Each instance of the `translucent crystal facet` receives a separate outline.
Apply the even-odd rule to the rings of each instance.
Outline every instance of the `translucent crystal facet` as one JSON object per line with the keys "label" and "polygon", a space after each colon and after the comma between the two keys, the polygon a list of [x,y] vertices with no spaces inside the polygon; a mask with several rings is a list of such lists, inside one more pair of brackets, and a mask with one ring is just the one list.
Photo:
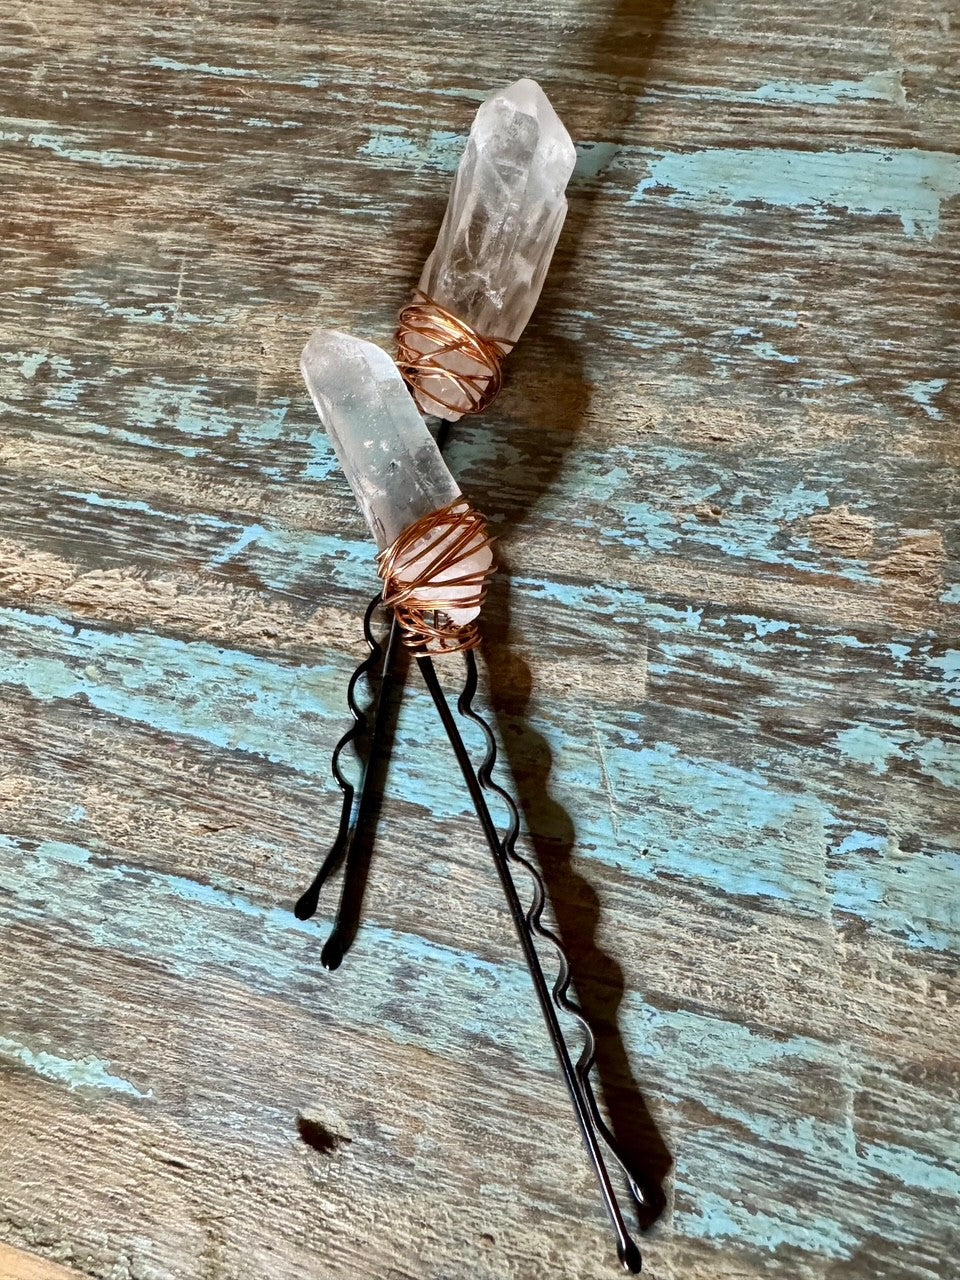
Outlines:
{"label": "translucent crystal facet", "polygon": [[[456,501],[462,495],[391,357],[376,345],[333,330],[315,330],[300,357],[303,377],[363,515],[380,550],[390,547],[409,526]],[[490,547],[479,548],[448,577],[487,571],[493,562]],[[426,552],[438,549],[427,538],[413,545],[403,563],[412,571],[423,564]],[[471,591],[439,586],[426,589],[426,599],[464,599]],[[446,610],[457,625],[470,621],[479,612],[477,608]],[[398,577],[404,579],[404,565],[399,566]]]}
{"label": "translucent crystal facet", "polygon": [[[516,341],[533,312],[566,215],[565,190],[577,157],[573,143],[541,87],[525,78],[487,98],[477,112],[455,179],[435,248],[425,264],[418,288],[482,335]],[[454,419],[461,415],[445,411],[430,399],[428,381],[417,396],[423,411]],[[459,367],[454,352],[452,368]]]}

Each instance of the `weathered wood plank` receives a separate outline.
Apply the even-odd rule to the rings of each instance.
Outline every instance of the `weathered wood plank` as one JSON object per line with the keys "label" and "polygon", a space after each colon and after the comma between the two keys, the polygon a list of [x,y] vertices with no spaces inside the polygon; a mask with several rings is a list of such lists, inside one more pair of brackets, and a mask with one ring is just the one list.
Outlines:
{"label": "weathered wood plank", "polygon": [[322,933],[288,911],[336,826],[326,761],[344,725],[343,682],[359,656],[358,616],[374,587],[372,550],[295,372],[303,337],[321,321],[383,339],[433,237],[472,110],[491,87],[521,73],[541,77],[581,145],[568,222],[544,298],[491,415],[454,432],[450,465],[498,526],[511,580],[489,602],[486,691],[587,1009],[599,1024],[604,1095],[618,1131],[668,1178],[668,1208],[646,1241],[648,1271],[667,1280],[939,1280],[956,1273],[958,1212],[958,616],[956,376],[959,199],[955,29],[934,4],[734,5],[725,0],[408,7],[181,2],[156,11],[55,1],[4,15],[0,120],[6,287],[0,306],[0,966],[17,977],[0,995],[1,1131],[0,1238],[95,1277],[175,1277],[595,1278],[612,1273],[609,1240],[495,887],[422,689],[410,684],[361,932],[341,974],[319,966]]}
{"label": "weathered wood plank", "polygon": [[0,1280],[76,1280],[77,1272],[60,1266],[47,1260],[0,1243]]}

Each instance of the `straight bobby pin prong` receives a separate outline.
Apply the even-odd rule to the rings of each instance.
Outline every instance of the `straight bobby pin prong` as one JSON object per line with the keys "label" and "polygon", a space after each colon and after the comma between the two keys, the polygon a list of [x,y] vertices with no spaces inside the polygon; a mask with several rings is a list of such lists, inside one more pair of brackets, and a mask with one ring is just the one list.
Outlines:
{"label": "straight bobby pin prong", "polygon": [[[639,1175],[633,1170],[601,1116],[589,1076],[595,1060],[594,1033],[577,1005],[569,998],[570,966],[559,937],[541,922],[546,896],[543,879],[535,866],[516,851],[520,817],[514,799],[491,777],[497,758],[495,737],[487,721],[472,707],[478,681],[475,651],[465,651],[466,677],[458,702],[458,714],[480,726],[487,750],[479,769],[475,769],[430,657],[419,654],[418,663],[462,773],[502,885],[510,913],[585,1144],[598,1181],[604,1205],[616,1234],[618,1254],[625,1270],[635,1274],[641,1271],[641,1252],[629,1232],[599,1143],[603,1142],[625,1173],[630,1190],[641,1205],[648,1201]],[[573,1015],[581,1025],[585,1043],[575,1063],[561,1026],[557,1012]],[[558,955],[558,975],[551,989],[542,967],[535,945],[536,938],[548,940]],[[488,805],[485,792],[497,795],[508,810],[507,834],[501,839]],[[513,877],[511,865],[520,866],[533,881],[533,900],[525,911]]]}

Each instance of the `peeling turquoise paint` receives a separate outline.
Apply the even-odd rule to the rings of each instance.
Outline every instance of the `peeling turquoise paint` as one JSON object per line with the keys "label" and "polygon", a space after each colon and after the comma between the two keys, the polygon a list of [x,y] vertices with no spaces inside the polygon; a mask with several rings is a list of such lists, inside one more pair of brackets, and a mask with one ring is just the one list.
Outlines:
{"label": "peeling turquoise paint", "polygon": [[[582,811],[577,829],[581,840],[599,851],[613,839],[611,854],[638,876],[665,874],[712,886],[723,893],[791,902],[792,908],[820,913],[827,840],[825,828],[830,816],[816,797],[805,793],[787,794],[758,772],[687,754],[671,743],[643,743],[613,726],[598,724],[604,763],[618,817],[617,830],[591,822],[586,828]],[[563,758],[582,790],[601,785],[600,762],[589,761],[590,773],[585,772],[582,751],[566,741]],[[649,849],[649,857],[640,862],[634,854],[635,849]]]}
{"label": "peeling turquoise paint", "polygon": [[742,343],[743,349],[752,351],[759,359],[789,364],[797,364],[799,357],[782,353],[768,341],[759,341],[751,343]]}
{"label": "peeling turquoise paint", "polygon": [[909,148],[894,150],[807,151],[762,147],[743,149],[733,147],[666,153],[650,161],[648,176],[637,185],[630,202],[661,199],[670,205],[737,215],[745,213],[744,204],[755,203],[811,211],[821,217],[838,208],[856,216],[897,216],[907,236],[921,235],[931,240],[938,233],[941,203],[960,195],[960,155]]}
{"label": "peeling turquoise paint", "polygon": [[[274,439],[283,427],[291,404],[287,397],[278,397],[264,404],[248,403],[227,405],[217,402],[215,390],[201,377],[188,384],[174,383],[160,376],[149,382],[125,391],[123,408],[126,416],[136,421],[144,432],[171,430],[197,441],[231,436],[241,440],[258,441]],[[145,443],[152,443],[145,433],[142,437]],[[198,445],[186,445],[181,447],[196,449]],[[167,441],[161,447],[171,447]]]}
{"label": "peeling turquoise paint", "polygon": [[677,1171],[677,1192],[696,1208],[675,1211],[674,1218],[683,1235],[696,1239],[749,1241],[762,1251],[771,1252],[785,1246],[833,1258],[849,1258],[856,1246],[858,1236],[847,1227],[821,1213],[806,1213],[801,1222],[796,1206],[784,1214],[778,1204],[776,1213],[762,1212],[746,1198],[738,1199],[704,1191],[704,1187],[711,1184],[699,1178],[692,1182]]}
{"label": "peeling turquoise paint", "polygon": [[883,773],[887,771],[888,761],[898,753],[900,743],[891,739],[889,735],[874,725],[857,725],[842,731],[836,736],[836,745],[840,752],[848,758],[871,766],[874,772]]}
{"label": "peeling turquoise paint", "polygon": [[[219,748],[248,752],[306,773],[327,776],[330,762],[317,755],[311,724],[337,714],[337,703],[342,701],[342,673],[333,667],[272,661],[198,642],[187,643],[149,633],[117,634],[75,626],[50,615],[38,616],[7,609],[0,612],[8,643],[0,659],[0,681],[22,687],[41,700],[83,698],[93,707],[121,719],[145,724],[176,737],[194,738]],[[36,653],[13,656],[9,641],[14,635],[39,641]]]}
{"label": "peeling turquoise paint", "polygon": [[[841,1049],[826,1038],[762,1032],[715,1014],[683,1007],[662,1011],[629,992],[620,1010],[626,1045],[644,1080],[654,1082],[659,1096],[679,1110],[688,1098],[710,1114],[710,1123],[685,1127],[677,1150],[675,1227],[692,1238],[724,1238],[728,1233],[756,1248],[773,1249],[785,1244],[839,1258],[856,1246],[843,1224],[850,1222],[852,1206],[868,1232],[888,1200],[875,1194],[891,1176],[899,1181],[900,1210],[910,1219],[913,1194],[954,1190],[958,1177],[939,1153],[947,1138],[922,1155],[860,1131],[854,1107],[823,1108],[823,1089],[851,1093],[860,1066],[856,1048]],[[8,893],[0,896],[0,923],[7,918],[14,895],[22,893],[21,910],[41,929],[53,916],[78,948],[97,947],[132,957],[149,956],[151,963],[193,981],[219,970],[241,976],[252,992],[296,1000],[294,978],[311,980],[302,997],[317,1006],[318,993],[337,983],[337,1022],[350,1024],[358,1009],[396,1042],[441,1052],[452,1061],[474,1060],[488,1043],[510,1051],[538,1036],[538,1015],[519,957],[496,962],[364,921],[346,989],[322,969],[319,957],[323,934],[285,909],[261,904],[230,890],[177,875],[119,862],[74,845],[26,842],[0,835],[0,879]],[[96,1059],[91,1077],[80,1064],[55,1060],[51,1076],[66,1087],[90,1084],[133,1089]],[[796,1180],[809,1175],[830,1185],[830,1197],[815,1205],[796,1205]],[[717,1183],[705,1171],[723,1164],[726,1194],[703,1192]],[[757,1159],[767,1165],[762,1202],[755,1196]],[[396,982],[402,973],[404,996],[402,1016],[396,1000]],[[437,1019],[439,1007],[458,1009],[456,1020]],[[530,1069],[553,1073],[547,1054]],[[776,1097],[775,1113],[757,1103]]]}
{"label": "peeling turquoise paint", "polygon": [[312,456],[304,471],[304,478],[313,481],[321,481],[326,479],[337,471],[340,465],[335,452],[326,433],[320,430],[314,430],[308,438],[312,452]]}
{"label": "peeling turquoise paint", "polygon": [[752,628],[754,635],[759,638],[781,632],[789,632],[793,626],[790,622],[780,619],[773,619],[765,618],[754,615],[740,614],[736,615],[737,620]]}
{"label": "peeling turquoise paint", "polygon": [[903,394],[921,407],[928,416],[936,420],[943,420],[943,411],[933,403],[934,398],[942,392],[948,385],[948,381],[945,377],[921,381],[916,381],[909,383],[904,387]]}
{"label": "peeling turquoise paint", "polygon": [[809,489],[801,481],[786,493],[771,495],[768,506],[768,514],[775,520],[794,521],[829,507],[830,503],[826,491],[819,489]]}
{"label": "peeling turquoise paint", "polygon": [[48,151],[60,158],[77,163],[105,168],[127,168],[157,171],[172,171],[186,167],[184,162],[168,158],[153,156],[147,157],[110,148],[98,148],[82,145],[86,140],[76,133],[61,136],[31,130],[28,122],[5,117],[1,123],[15,127],[4,129],[0,136],[5,142],[23,143],[30,149]]}
{"label": "peeling turquoise paint", "polygon": [[[79,500],[91,506],[111,510],[135,512],[145,514],[155,519],[180,525],[184,524],[182,515],[178,512],[163,511],[142,500],[125,499],[92,491],[84,492],[63,489],[62,496]],[[232,530],[235,526],[215,516],[206,515],[198,512],[190,515],[190,524],[204,527],[215,530]]]}
{"label": "peeling turquoise paint", "polygon": [[183,309],[175,297],[155,300],[150,306],[118,305],[91,291],[83,291],[68,295],[65,301],[73,306],[90,308],[119,319],[135,324],[158,325],[162,324],[191,325],[212,323],[218,317],[211,315],[201,315]]}
{"label": "peeling turquoise paint", "polygon": [[[469,136],[465,133],[434,130],[422,135],[414,135],[402,125],[382,125],[372,131],[368,140],[359,149],[359,154],[389,165],[398,165],[432,169],[453,174],[458,167]],[[572,181],[592,181],[619,164],[625,149],[619,144],[601,141],[576,143],[577,158]]]}
{"label": "peeling turquoise paint", "polygon": [[831,105],[847,101],[884,101],[899,106],[906,106],[906,96],[903,86],[901,69],[892,69],[873,73],[856,80],[835,80],[825,83],[809,83],[782,80],[765,83],[744,97],[748,100],[788,104]]}
{"label": "peeling turquoise paint", "polygon": [[848,835],[831,851],[834,909],[872,922],[874,926],[905,941],[909,946],[951,952],[960,940],[960,854],[948,852],[929,854],[901,852],[890,838],[855,830]]}
{"label": "peeling turquoise paint", "polygon": [[467,139],[465,134],[431,130],[422,140],[411,136],[400,126],[381,126],[359,150],[359,154],[379,160],[408,164],[418,167],[432,168],[451,173],[456,171]]}
{"label": "peeling turquoise paint", "polygon": [[35,375],[37,371],[47,359],[47,352],[37,352],[23,357],[20,363],[20,371],[23,377],[27,379],[32,379]]}
{"label": "peeling turquoise paint", "polygon": [[838,748],[843,755],[858,762],[870,765],[876,774],[887,773],[891,761],[916,764],[922,772],[948,787],[960,787],[960,743],[946,743],[940,737],[926,738],[913,729],[888,730],[878,726],[862,724],[840,732],[835,740]]}
{"label": "peeling turquoise paint", "polygon": [[240,554],[248,547],[268,532],[261,525],[255,524],[245,528],[234,542],[226,547],[208,562],[208,568],[219,568]]}
{"label": "peeling turquoise paint", "polygon": [[[960,649],[946,649],[943,654],[926,657],[926,665],[941,673],[946,689],[950,694],[960,695]],[[958,705],[955,701],[954,705]]]}
{"label": "peeling turquoise paint", "polygon": [[[609,719],[597,710],[594,737],[567,734],[553,719],[531,722],[564,761],[564,772],[553,785],[577,815],[577,838],[584,857],[627,868],[639,879],[668,874],[713,892],[780,901],[796,912],[822,916],[828,847],[839,842],[838,819],[817,792],[783,791],[759,760],[748,770],[693,754],[675,742],[648,740],[641,716]],[[256,755],[308,777],[328,775],[328,748],[343,726],[343,666],[309,666],[141,633],[99,632],[58,619],[8,610],[0,614],[7,636],[0,679],[21,686],[42,701],[81,697],[103,713],[143,724],[165,735]],[[786,706],[766,671],[756,666],[758,652],[784,650],[785,660],[805,651],[805,631],[798,623],[746,614],[706,619],[705,610],[646,603],[633,589],[519,579],[516,587],[544,607],[576,612],[578,617],[643,622],[659,638],[647,664],[649,681],[693,665],[703,682],[751,679],[757,709]],[[413,694],[403,703],[392,786],[442,820],[465,812],[467,801],[422,764],[427,744],[440,741],[427,698]],[[839,745],[886,763],[890,741],[903,758],[945,785],[958,786],[956,748],[938,739],[927,740],[904,722],[892,727],[844,728]],[[889,677],[883,712],[891,719],[957,679],[959,654],[952,652],[928,659],[929,678]],[[878,863],[862,902],[883,902],[891,869]],[[866,924],[888,928],[891,916],[863,907]],[[703,665],[703,650],[693,637],[708,626],[709,668]],[[273,536],[268,529],[241,554],[260,551]],[[904,667],[904,655],[890,654],[891,670]],[[687,645],[667,641],[672,632],[689,637]],[[926,935],[932,946],[941,936],[932,926]],[[918,929],[923,927],[923,902],[917,905]],[[355,570],[345,566],[345,580],[355,582]],[[911,671],[923,651],[911,653]],[[730,640],[716,644],[721,629]],[[354,555],[370,552],[358,543]]]}
{"label": "peeling turquoise paint", "polygon": [[146,65],[161,70],[227,79],[252,79],[277,84],[285,84],[308,88],[318,88],[325,82],[321,73],[297,77],[274,75],[258,68],[244,68],[232,66],[220,66],[207,62],[190,63],[160,56],[153,56],[147,59]]}
{"label": "peeling turquoise paint", "polygon": [[577,158],[573,174],[572,181],[582,180],[587,181],[597,178],[618,164],[623,152],[623,146],[608,142],[578,142],[576,146]]}
{"label": "peeling turquoise paint", "polygon": [[35,1050],[7,1036],[0,1035],[0,1057],[19,1064],[47,1080],[66,1085],[69,1089],[86,1088],[122,1093],[143,1100],[152,1098],[152,1091],[141,1092],[130,1082],[109,1072],[110,1063],[91,1055],[75,1059],[67,1058],[42,1050]]}

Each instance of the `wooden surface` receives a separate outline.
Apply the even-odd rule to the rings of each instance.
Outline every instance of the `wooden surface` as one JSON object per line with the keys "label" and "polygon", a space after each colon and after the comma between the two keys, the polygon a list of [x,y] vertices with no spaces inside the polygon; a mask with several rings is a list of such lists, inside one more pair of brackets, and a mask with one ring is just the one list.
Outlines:
{"label": "wooden surface", "polygon": [[308,926],[289,910],[332,838],[339,805],[327,770],[374,575],[373,552],[296,372],[300,345],[319,322],[385,342],[435,233],[471,113],[489,89],[525,73],[541,79],[582,150],[568,221],[540,309],[509,364],[508,387],[492,413],[454,431],[450,466],[497,526],[508,571],[489,602],[486,659],[505,753],[590,1016],[600,1025],[603,1091],[616,1129],[665,1189],[666,1205],[643,1245],[656,1280],[935,1280],[958,1275],[958,678],[956,341],[960,212],[957,12],[935,0],[436,3],[46,0],[3,12],[0,153],[3,199],[0,807],[3,815],[0,1238],[102,1280],[528,1280],[617,1274],[607,1228],[492,874],[422,687],[407,689],[360,937],[336,975],[318,963],[333,897]]}
{"label": "wooden surface", "polygon": [[63,1267],[49,1260],[0,1243],[0,1280],[75,1280],[77,1273],[72,1269]]}

